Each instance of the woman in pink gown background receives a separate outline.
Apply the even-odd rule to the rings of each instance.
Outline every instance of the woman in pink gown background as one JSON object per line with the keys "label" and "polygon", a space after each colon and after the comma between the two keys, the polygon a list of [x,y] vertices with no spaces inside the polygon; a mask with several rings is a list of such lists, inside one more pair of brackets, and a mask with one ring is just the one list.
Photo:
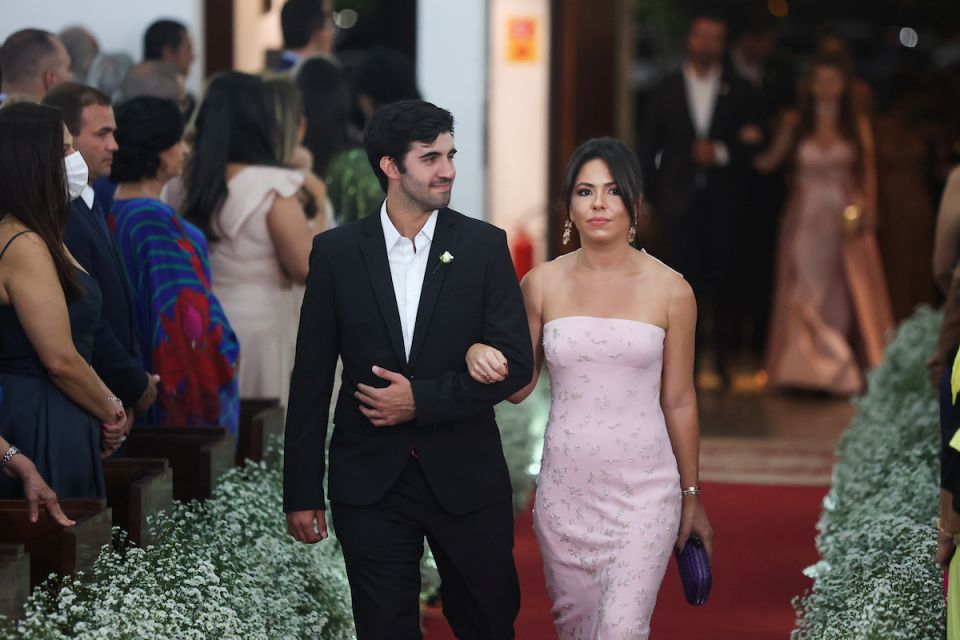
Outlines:
{"label": "woman in pink gown background", "polygon": [[867,117],[856,114],[851,101],[850,80],[840,59],[824,57],[813,62],[799,113],[786,118],[770,150],[755,159],[757,170],[769,172],[790,156],[793,166],[791,187],[779,237],[774,298],[767,363],[770,388],[802,388],[849,396],[863,389],[863,368],[878,365],[893,319],[874,231],[876,216],[876,177],[873,138]]}
{"label": "woman in pink gown background", "polygon": [[[582,248],[532,269],[523,279],[522,288],[535,350],[535,374],[529,385],[509,400],[520,403],[533,389],[544,360],[550,371],[551,406],[534,509],[534,528],[540,545],[555,624],[561,640],[646,640],[659,587],[674,549],[683,547],[692,533],[700,537],[712,554],[712,533],[699,496],[699,429],[693,375],[696,304],[692,289],[680,275],[633,245],[642,199],[642,178],[636,157],[622,142],[606,138],[588,141],[575,152],[567,169],[563,193],[566,215],[565,241],[576,231]],[[467,354],[468,369],[476,381],[502,381],[510,365],[496,349],[475,344]]]}

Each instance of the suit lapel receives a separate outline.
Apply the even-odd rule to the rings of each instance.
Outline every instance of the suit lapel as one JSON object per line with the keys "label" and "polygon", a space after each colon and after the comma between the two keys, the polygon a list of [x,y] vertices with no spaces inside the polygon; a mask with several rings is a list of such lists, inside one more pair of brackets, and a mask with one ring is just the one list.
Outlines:
{"label": "suit lapel", "polygon": [[718,133],[718,127],[721,131],[722,118],[726,115],[726,106],[729,102],[730,87],[728,71],[726,65],[722,72],[715,102],[711,118],[709,129],[711,139],[720,139],[721,137]]}
{"label": "suit lapel", "polygon": [[409,366],[412,369],[425,341],[437,300],[446,274],[451,268],[463,268],[454,261],[448,264],[441,264],[440,255],[447,252],[455,256],[458,239],[455,216],[448,209],[443,209],[438,212],[438,219],[431,245],[419,302],[410,355]]}
{"label": "suit lapel", "polygon": [[362,223],[365,236],[361,242],[360,249],[381,313],[384,318],[391,343],[401,363],[406,363],[406,359],[399,313],[389,265],[379,213],[365,217]]}

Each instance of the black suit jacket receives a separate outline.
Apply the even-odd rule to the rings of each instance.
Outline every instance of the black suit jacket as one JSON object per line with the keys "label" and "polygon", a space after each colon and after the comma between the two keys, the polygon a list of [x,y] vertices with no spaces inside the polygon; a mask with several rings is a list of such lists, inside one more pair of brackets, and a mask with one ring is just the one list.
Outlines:
{"label": "black suit jacket", "polygon": [[97,282],[103,294],[103,306],[100,325],[96,333],[92,364],[97,373],[126,406],[132,405],[141,397],[147,386],[147,377],[144,371],[134,324],[133,303],[125,274],[110,238],[94,216],[104,216],[95,199],[93,212],[80,197],[72,201],[65,231],[65,244],[78,262]]}
{"label": "black suit jacket", "polygon": [[[740,141],[740,134],[746,124],[760,126],[758,96],[749,84],[728,66],[723,71],[709,132],[709,139],[721,141],[726,145],[730,158],[729,164],[702,169],[696,166],[691,153],[696,135],[688,103],[686,88],[681,70],[664,78],[652,92],[640,143],[640,155],[645,181],[645,195],[656,213],[666,216],[681,216],[689,214],[695,202],[709,202],[712,209],[735,210],[742,207],[749,167],[749,158],[757,149]],[[655,161],[659,153],[659,164]]]}
{"label": "black suit jacket", "polygon": [[[328,414],[338,355],[343,361],[342,387],[336,405],[329,455],[329,499],[356,506],[376,503],[394,483],[416,447],[425,476],[442,507],[453,513],[465,513],[511,498],[511,487],[492,406],[530,382],[532,371],[531,342],[520,289],[502,230],[445,208],[439,212],[422,289],[409,361],[405,357],[399,314],[388,261],[379,211],[357,222],[322,233],[314,241],[300,323],[285,432],[284,511],[325,508],[323,481]],[[388,384],[371,373],[374,364],[409,377],[416,403],[416,418],[409,423],[377,428],[361,413],[354,395],[358,382],[381,388]],[[503,382],[485,386],[470,379],[464,359],[467,349],[477,341],[499,348],[509,361],[509,377]],[[439,256],[446,251],[454,256],[454,261],[441,265]]]}

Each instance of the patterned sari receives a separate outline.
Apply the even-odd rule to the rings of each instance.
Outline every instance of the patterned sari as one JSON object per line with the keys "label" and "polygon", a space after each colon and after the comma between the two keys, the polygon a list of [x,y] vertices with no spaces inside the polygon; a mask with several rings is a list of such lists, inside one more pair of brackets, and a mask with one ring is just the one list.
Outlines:
{"label": "patterned sari", "polygon": [[145,369],[160,376],[158,399],[146,420],[148,424],[171,426],[220,425],[236,433],[239,414],[238,370],[239,343],[212,289],[206,240],[200,230],[178,216],[170,206],[158,200],[137,198],[115,201],[108,217],[108,223],[134,297],[134,309]]}

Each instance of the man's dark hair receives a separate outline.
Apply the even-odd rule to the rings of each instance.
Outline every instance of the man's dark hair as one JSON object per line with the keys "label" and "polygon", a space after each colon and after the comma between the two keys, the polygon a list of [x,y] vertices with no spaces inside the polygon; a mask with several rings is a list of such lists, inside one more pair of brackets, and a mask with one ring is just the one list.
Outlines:
{"label": "man's dark hair", "polygon": [[119,148],[115,154],[111,171],[111,180],[116,183],[127,182],[136,182],[146,178],[155,178],[162,163],[160,154],[180,142],[184,129],[183,119],[178,104],[171,100],[149,96],[142,96],[131,99],[118,107],[116,115],[117,127],[116,137]]}
{"label": "man's dark hair", "polygon": [[163,56],[163,50],[168,47],[174,50],[178,49],[186,35],[186,26],[178,21],[163,19],[154,22],[149,26],[144,34],[143,47],[143,60],[161,60]]}
{"label": "man's dark hair", "polygon": [[300,49],[306,46],[314,35],[325,27],[326,17],[322,0],[288,0],[284,5],[281,11],[281,26],[283,41],[284,49]]}
{"label": "man's dark hair", "polygon": [[42,100],[43,104],[60,109],[65,124],[72,135],[76,136],[80,134],[83,110],[90,105],[112,106],[110,98],[102,92],[92,87],[72,82],[67,82],[59,84],[52,88]]}
{"label": "man's dark hair", "polygon": [[57,52],[53,40],[55,36],[50,32],[38,29],[29,28],[15,32],[8,37],[0,50],[0,74],[6,82],[15,84],[26,81],[38,75],[43,69],[47,58]]}
{"label": "man's dark hair", "polygon": [[643,177],[639,162],[633,151],[618,139],[603,137],[588,140],[575,150],[567,166],[562,186],[562,203],[566,218],[570,219],[570,209],[578,175],[585,164],[592,160],[599,159],[606,164],[611,175],[616,183],[632,224],[637,224],[640,211],[637,203],[643,192]]}
{"label": "man's dark hair", "polygon": [[385,156],[393,159],[400,171],[405,172],[404,157],[414,143],[432,144],[442,133],[454,133],[454,121],[451,112],[421,100],[404,100],[381,107],[371,118],[364,133],[364,142],[369,163],[380,182],[382,189],[386,193],[388,182],[387,177],[380,167],[380,159]]}

